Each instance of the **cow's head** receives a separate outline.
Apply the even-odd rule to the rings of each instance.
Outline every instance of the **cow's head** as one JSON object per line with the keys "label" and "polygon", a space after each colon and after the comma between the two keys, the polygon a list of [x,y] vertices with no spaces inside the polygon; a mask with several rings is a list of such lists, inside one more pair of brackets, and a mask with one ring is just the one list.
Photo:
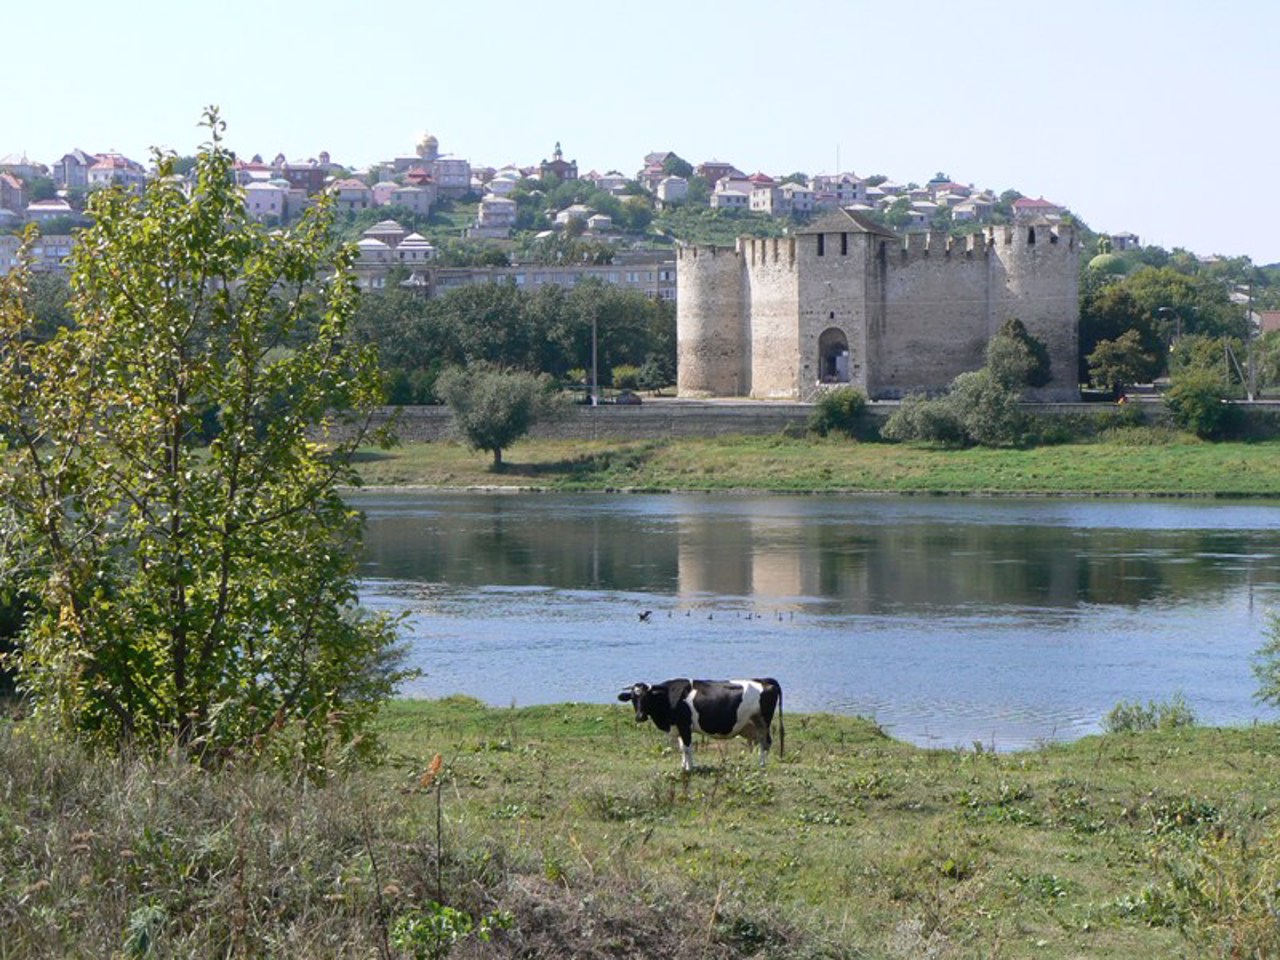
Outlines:
{"label": "cow's head", "polygon": [[646,683],[636,683],[620,692],[617,697],[619,701],[632,703],[635,710],[635,718],[637,723],[642,723],[648,718],[652,696],[657,688],[652,688]]}

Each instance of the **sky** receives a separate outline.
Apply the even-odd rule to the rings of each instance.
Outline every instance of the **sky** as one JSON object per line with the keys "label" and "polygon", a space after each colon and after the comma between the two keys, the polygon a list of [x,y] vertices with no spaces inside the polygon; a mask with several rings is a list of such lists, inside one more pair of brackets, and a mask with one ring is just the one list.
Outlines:
{"label": "sky", "polygon": [[1280,264],[1280,192],[1275,181],[1280,97],[1280,4],[1272,0],[989,0],[865,2],[861,0],[649,0],[639,3],[424,0],[387,6],[317,0],[286,6],[234,0],[173,2],[63,0],[56,9],[18,3],[4,13],[6,106],[0,113],[0,156],[16,152],[50,164],[71,149],[121,152],[145,163],[153,146],[192,154],[208,136],[198,125],[205,107],[217,104],[227,125],[226,142],[241,155],[305,159],[327,149],[334,161],[355,168],[410,153],[425,130],[436,135],[442,151],[484,166],[532,165],[550,157],[557,141],[580,169],[637,173],[647,152],[670,149],[694,164],[716,158],[749,173],[848,172],[923,183],[939,172],[978,188],[1011,189],[1066,206],[1098,232],[1136,232],[1144,243]]}

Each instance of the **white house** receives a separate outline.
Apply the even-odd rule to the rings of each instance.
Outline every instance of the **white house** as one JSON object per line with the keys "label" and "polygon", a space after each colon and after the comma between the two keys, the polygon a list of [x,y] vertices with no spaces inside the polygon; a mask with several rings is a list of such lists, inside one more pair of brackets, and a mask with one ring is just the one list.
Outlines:
{"label": "white house", "polygon": [[145,180],[145,171],[142,165],[117,153],[97,154],[97,160],[87,171],[87,187],[92,188],[111,186],[120,186],[132,189],[139,189]]}
{"label": "white house", "polygon": [[411,185],[399,186],[391,193],[390,198],[391,205],[404,208],[416,214],[424,216],[429,215],[434,204],[436,190],[434,184],[426,186],[415,186]]}
{"label": "white house", "polygon": [[336,180],[328,188],[328,192],[333,196],[336,210],[347,212],[358,212],[369,208],[373,203],[373,193],[362,181],[352,178]]}
{"label": "white house", "polygon": [[257,221],[264,222],[273,219],[280,221],[285,220],[288,197],[288,189],[271,182],[252,182],[244,187],[246,212]]}
{"label": "white house", "polygon": [[595,211],[588,207],[582,204],[574,204],[558,212],[554,218],[554,223],[561,226],[566,226],[571,220],[578,219],[586,221],[592,216]]}
{"label": "white house", "polygon": [[726,177],[717,182],[714,190],[710,198],[710,206],[714,209],[740,209],[744,210],[749,208],[753,185],[748,179],[733,179]]}
{"label": "white house", "polygon": [[72,217],[76,215],[74,210],[65,199],[57,198],[53,199],[41,200],[31,202],[26,208],[25,214],[28,221],[40,224],[61,217]]}
{"label": "white house", "polygon": [[507,237],[515,224],[518,210],[515,200],[491,194],[484,197],[479,203],[476,222],[468,232],[468,236],[498,238]]}
{"label": "white house", "polygon": [[456,198],[465,195],[471,188],[471,166],[468,160],[447,155],[436,158],[431,165],[431,173],[438,190],[439,196]]}
{"label": "white house", "polygon": [[658,201],[664,205],[681,202],[687,199],[689,186],[687,178],[673,176],[667,176],[658,183],[655,193]]}

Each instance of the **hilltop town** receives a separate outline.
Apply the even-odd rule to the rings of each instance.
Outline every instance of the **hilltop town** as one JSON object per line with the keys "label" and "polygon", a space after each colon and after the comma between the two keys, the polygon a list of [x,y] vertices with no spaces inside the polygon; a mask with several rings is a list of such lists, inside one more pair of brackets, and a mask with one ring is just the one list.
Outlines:
{"label": "hilltop town", "polygon": [[[355,171],[323,151],[302,161],[256,154],[235,163],[248,215],[270,226],[291,223],[323,193],[331,197],[341,225],[360,248],[357,270],[365,290],[383,289],[388,280],[433,296],[467,284],[506,280],[520,286],[570,285],[589,276],[670,302],[676,299],[675,245],[680,242],[731,242],[737,235],[780,236],[834,209],[851,210],[900,233],[936,231],[961,234],[1019,220],[1073,218],[1062,204],[957,182],[941,172],[923,184],[852,173],[771,175],[759,171],[748,174],[730,162],[707,160],[695,165],[668,150],[644,155],[635,173],[584,171],[556,143],[549,159],[526,165],[486,166],[441,150],[438,137],[425,132],[410,152]],[[15,264],[19,232],[26,223],[39,224],[42,237],[34,252],[37,271],[63,272],[91,191],[110,186],[138,191],[151,171],[136,160],[114,152],[92,153],[75,149],[48,164],[19,153],[0,157],[0,274]],[[1113,235],[1112,248],[1120,251],[1139,244],[1136,235]],[[177,173],[184,177],[189,166],[179,159]]]}

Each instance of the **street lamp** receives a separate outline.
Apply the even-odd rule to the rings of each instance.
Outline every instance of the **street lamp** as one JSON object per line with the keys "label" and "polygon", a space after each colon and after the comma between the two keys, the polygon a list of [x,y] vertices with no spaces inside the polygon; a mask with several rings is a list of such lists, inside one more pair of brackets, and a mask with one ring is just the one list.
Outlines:
{"label": "street lamp", "polygon": [[1176,327],[1176,333],[1170,348],[1181,338],[1181,316],[1173,309],[1166,306],[1157,307],[1156,314],[1166,321],[1171,317],[1174,319]]}

